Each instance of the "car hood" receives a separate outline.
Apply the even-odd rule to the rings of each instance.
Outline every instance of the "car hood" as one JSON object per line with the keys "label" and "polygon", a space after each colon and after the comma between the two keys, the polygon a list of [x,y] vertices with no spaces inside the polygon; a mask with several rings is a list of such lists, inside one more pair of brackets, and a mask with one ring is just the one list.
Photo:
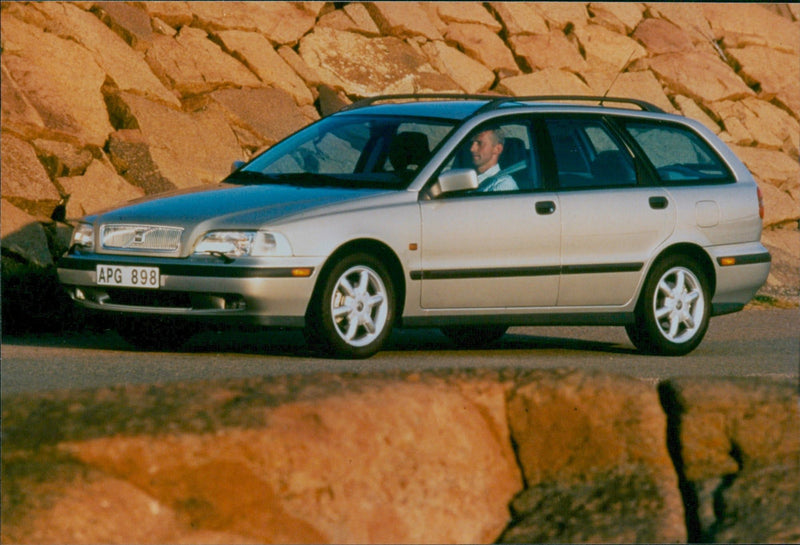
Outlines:
{"label": "car hood", "polygon": [[103,223],[135,223],[179,226],[190,228],[213,220],[215,227],[251,228],[285,218],[336,204],[359,200],[393,191],[377,189],[365,189],[322,187],[307,187],[287,185],[236,185],[222,184],[218,186],[190,189],[135,201],[123,206],[88,218],[91,222],[98,219]]}

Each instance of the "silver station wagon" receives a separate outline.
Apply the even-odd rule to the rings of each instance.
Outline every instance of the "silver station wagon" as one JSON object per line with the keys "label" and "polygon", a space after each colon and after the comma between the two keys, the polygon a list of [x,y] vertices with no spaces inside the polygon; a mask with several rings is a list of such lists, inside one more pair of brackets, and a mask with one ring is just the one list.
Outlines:
{"label": "silver station wagon", "polygon": [[644,101],[605,97],[515,97],[448,95],[395,95],[362,100],[297,132],[233,171],[222,183],[148,198],[84,218],[76,225],[70,249],[58,262],[59,279],[80,306],[107,313],[124,339],[141,348],[179,347],[201,323],[302,328],[310,346],[319,354],[348,358],[369,357],[381,349],[394,327],[437,327],[458,343],[475,346],[498,340],[511,325],[568,324],[624,326],[634,346],[646,353],[681,355],[695,349],[705,335],[710,317],[741,310],[766,280],[772,258],[760,241],[764,203],[749,170],[716,135],[698,122],[665,112]]}

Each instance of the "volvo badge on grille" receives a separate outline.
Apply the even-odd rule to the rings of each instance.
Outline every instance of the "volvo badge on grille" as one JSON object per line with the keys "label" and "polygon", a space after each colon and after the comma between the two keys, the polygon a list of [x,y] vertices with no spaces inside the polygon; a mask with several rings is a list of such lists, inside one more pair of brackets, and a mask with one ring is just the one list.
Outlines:
{"label": "volvo badge on grille", "polygon": [[132,242],[136,244],[142,244],[145,240],[146,234],[153,230],[151,227],[147,229],[137,229],[135,232],[134,237]]}

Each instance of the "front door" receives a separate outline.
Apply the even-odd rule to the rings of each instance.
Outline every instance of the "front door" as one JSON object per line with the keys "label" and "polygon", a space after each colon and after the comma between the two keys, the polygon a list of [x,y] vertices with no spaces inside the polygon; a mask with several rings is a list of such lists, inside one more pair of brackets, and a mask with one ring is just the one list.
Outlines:
{"label": "front door", "polygon": [[554,193],[515,192],[495,194],[479,194],[421,202],[422,232],[421,257],[421,306],[426,309],[498,309],[524,307],[543,307],[555,305],[559,286],[561,223],[559,205]]}

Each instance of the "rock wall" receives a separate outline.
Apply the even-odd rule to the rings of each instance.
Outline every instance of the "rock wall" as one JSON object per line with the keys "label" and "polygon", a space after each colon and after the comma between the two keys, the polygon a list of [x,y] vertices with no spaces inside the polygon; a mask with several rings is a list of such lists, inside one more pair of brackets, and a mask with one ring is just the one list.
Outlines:
{"label": "rock wall", "polygon": [[800,412],[796,383],[759,379],[668,379],[657,386],[623,376],[568,370],[290,376],[163,386],[129,386],[106,389],[16,396],[4,400],[2,411],[2,543],[427,543],[566,542],[580,543],[697,542],[800,542]]}
{"label": "rock wall", "polygon": [[604,94],[635,97],[704,122],[728,142],[758,178],[767,204],[765,241],[774,253],[775,271],[766,285],[771,294],[796,296],[800,284],[797,221],[800,216],[800,9],[794,4],[431,2],[336,3],[326,2],[4,2],[0,5],[2,90],[2,209],[0,215],[3,261],[4,322],[67,312],[69,305],[51,300],[54,260],[64,251],[71,227],[63,222],[132,198],[172,188],[214,183],[225,176],[234,160],[245,159],[305,125],[360,97],[397,92],[496,92],[506,94]]}

